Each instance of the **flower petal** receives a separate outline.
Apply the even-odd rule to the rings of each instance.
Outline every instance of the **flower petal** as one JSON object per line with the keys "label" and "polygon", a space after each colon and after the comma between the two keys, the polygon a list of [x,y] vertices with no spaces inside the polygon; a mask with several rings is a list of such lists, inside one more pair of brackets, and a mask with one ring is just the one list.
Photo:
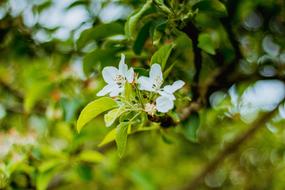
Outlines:
{"label": "flower petal", "polygon": [[174,95],[171,93],[166,92],[166,91],[161,90],[157,92],[162,96],[164,96],[172,100],[175,100],[176,99]]}
{"label": "flower petal", "polygon": [[141,90],[152,91],[150,92],[155,91],[153,88],[153,81],[149,78],[144,76],[140,76],[142,77],[139,77],[137,82],[139,85],[139,89]]}
{"label": "flower petal", "polygon": [[107,66],[109,67],[105,67],[102,72],[103,77],[104,81],[108,83],[109,84],[115,83],[114,78],[115,80],[116,75],[120,74],[119,73],[118,69],[112,66]]}
{"label": "flower petal", "polygon": [[115,85],[111,85],[109,84],[107,85],[100,91],[95,95],[99,96],[103,96],[109,93],[115,88],[116,88]]}
{"label": "flower petal", "polygon": [[161,70],[161,66],[158,64],[156,63],[152,65],[150,69],[150,78],[154,80],[155,80],[159,79],[162,83],[163,79],[163,75]]}
{"label": "flower petal", "polygon": [[112,90],[110,94],[110,97],[115,97],[119,95],[119,93],[120,93],[124,90],[122,86],[121,89],[117,84]]}
{"label": "flower petal", "polygon": [[121,73],[122,74],[125,76],[126,76],[128,71],[128,67],[125,63],[125,55],[123,54],[121,54],[121,59],[119,63],[119,70]]}
{"label": "flower petal", "polygon": [[134,70],[132,67],[128,70],[127,75],[124,76],[126,77],[128,82],[131,83],[133,82],[134,78]]}
{"label": "flower petal", "polygon": [[164,113],[168,112],[169,110],[173,109],[174,105],[174,104],[173,100],[169,99],[170,98],[163,96],[161,96],[157,98],[156,101],[156,107],[159,112]]}
{"label": "flower petal", "polygon": [[177,80],[179,81],[175,81],[172,85],[167,85],[162,89],[168,93],[172,93],[171,94],[173,93],[184,86],[185,82],[181,80]]}

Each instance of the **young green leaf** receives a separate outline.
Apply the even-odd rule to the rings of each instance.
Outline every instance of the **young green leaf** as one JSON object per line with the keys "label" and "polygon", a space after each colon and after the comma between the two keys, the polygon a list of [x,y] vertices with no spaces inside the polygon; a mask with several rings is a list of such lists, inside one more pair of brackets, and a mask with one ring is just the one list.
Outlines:
{"label": "young green leaf", "polygon": [[213,55],[215,54],[215,45],[210,35],[206,33],[203,33],[199,35],[198,40],[199,44],[198,42],[198,47],[202,49],[206,52]]}
{"label": "young green leaf", "polygon": [[130,124],[127,123],[129,122],[123,122],[119,124],[116,128],[116,137],[115,142],[116,140],[117,149],[119,157],[122,157],[125,152],[126,147],[127,143],[128,127],[129,129]]}
{"label": "young green leaf", "polygon": [[184,123],[183,121],[182,132],[186,139],[190,140],[192,142],[197,142],[197,131],[199,127],[200,123],[200,118],[198,113],[194,113],[189,116],[189,117]]}
{"label": "young green leaf", "polygon": [[116,128],[113,129],[107,133],[107,134],[104,138],[100,143],[98,146],[99,147],[101,147],[115,140],[116,136]]}
{"label": "young green leaf", "polygon": [[137,23],[145,12],[151,7],[152,1],[153,0],[147,0],[147,1],[140,10],[137,11],[128,18],[126,23],[125,24],[125,33],[128,38],[130,38],[134,37],[135,30],[137,29],[136,26],[137,28]]}
{"label": "young green leaf", "polygon": [[157,63],[161,65],[163,71],[164,69],[166,64],[169,56],[171,52],[174,47],[174,45],[172,44],[167,44],[165,45],[164,45],[159,49],[155,52],[151,59],[151,64]]}
{"label": "young green leaf", "polygon": [[104,158],[104,155],[97,151],[91,150],[86,150],[82,152],[81,152],[78,157],[78,160],[88,162],[97,163],[101,162]]}
{"label": "young green leaf", "polygon": [[110,111],[104,115],[104,120],[107,127],[111,126],[119,116],[125,112],[127,110],[123,107],[118,107],[120,108],[116,108]]}
{"label": "young green leaf", "polygon": [[81,112],[77,121],[77,129],[79,133],[80,131],[84,125],[100,114],[106,111],[114,108],[118,106],[118,105],[114,99],[107,97],[103,97],[98,99],[97,99],[88,104]]}

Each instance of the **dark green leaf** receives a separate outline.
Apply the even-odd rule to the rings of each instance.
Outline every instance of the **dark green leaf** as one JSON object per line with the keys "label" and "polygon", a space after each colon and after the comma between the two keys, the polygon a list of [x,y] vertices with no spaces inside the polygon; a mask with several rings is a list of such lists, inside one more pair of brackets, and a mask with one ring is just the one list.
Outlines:
{"label": "dark green leaf", "polygon": [[140,75],[147,76],[148,76],[149,72],[149,71],[143,68],[134,68],[134,71]]}
{"label": "dark green leaf", "polygon": [[133,46],[133,49],[136,54],[140,54],[142,50],[147,39],[149,38],[150,34],[151,22],[149,22],[145,24],[141,29],[137,36]]}
{"label": "dark green leaf", "polygon": [[134,36],[137,25],[137,23],[145,12],[151,7],[152,1],[153,0],[147,0],[147,1],[143,6],[142,8],[138,10],[128,18],[126,23],[125,24],[125,33],[128,38],[133,38]]}
{"label": "dark green leaf", "polygon": [[93,174],[92,167],[84,163],[80,163],[82,164],[78,164],[76,167],[76,170],[78,174],[79,177],[83,180],[87,182],[92,180],[93,176]]}
{"label": "dark green leaf", "polygon": [[77,47],[80,49],[92,41],[95,41],[99,40],[112,36],[122,34],[124,33],[124,30],[122,24],[115,22],[112,23],[102,24],[86,30],[82,32],[78,40],[77,41]]}
{"label": "dark green leaf", "polygon": [[199,2],[193,6],[193,10],[197,9],[202,12],[206,12],[212,15],[220,17],[221,16],[226,16],[227,14],[227,10],[224,4],[222,3],[218,0],[204,0]]}

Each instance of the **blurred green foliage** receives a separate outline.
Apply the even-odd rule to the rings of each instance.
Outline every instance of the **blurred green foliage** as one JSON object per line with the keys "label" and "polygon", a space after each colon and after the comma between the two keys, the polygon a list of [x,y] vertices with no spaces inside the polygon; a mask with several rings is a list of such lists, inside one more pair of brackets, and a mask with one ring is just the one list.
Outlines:
{"label": "blurred green foliage", "polygon": [[[285,105],[276,106],[285,98],[285,3],[281,0],[236,1],[208,0],[133,0],[73,0],[67,1],[45,0],[2,0],[0,4],[0,189],[132,189],[145,190],[168,189],[184,189],[192,181],[199,172],[207,169],[207,165],[231,142],[238,136],[245,133],[262,113],[276,109],[274,116],[264,122],[255,135],[249,136],[240,146],[225,157],[195,185],[195,189],[285,189],[284,177],[285,173],[284,145]],[[144,74],[151,64],[157,61],[163,64],[167,81],[184,80],[188,85],[182,90],[185,95],[178,98],[175,111],[171,116],[172,120],[182,115],[189,107],[188,103],[191,98],[195,110],[176,126],[161,127],[157,130],[134,133],[128,137],[128,143],[120,145],[122,149],[127,146],[124,157],[119,158],[113,141],[97,147],[111,129],[105,127],[103,115],[94,119],[77,134],[76,121],[82,108],[88,103],[96,99],[96,94],[104,85],[100,72],[103,67],[110,65],[117,66],[121,53],[126,53],[126,63],[136,68],[136,72]],[[111,138],[106,137],[104,142],[109,142]]]}

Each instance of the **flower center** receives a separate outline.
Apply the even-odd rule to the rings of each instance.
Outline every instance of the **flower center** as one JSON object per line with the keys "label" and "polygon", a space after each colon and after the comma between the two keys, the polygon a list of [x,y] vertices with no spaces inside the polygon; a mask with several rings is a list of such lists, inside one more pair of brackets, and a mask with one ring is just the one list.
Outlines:
{"label": "flower center", "polygon": [[158,77],[157,76],[154,80],[153,87],[155,90],[159,90],[161,86],[163,81]]}
{"label": "flower center", "polygon": [[144,111],[148,113],[148,114],[153,116],[156,111],[156,105],[152,103],[149,103],[145,104],[145,106]]}
{"label": "flower center", "polygon": [[117,83],[115,84],[121,85],[125,83],[125,77],[122,75],[116,75],[115,79],[113,80]]}

